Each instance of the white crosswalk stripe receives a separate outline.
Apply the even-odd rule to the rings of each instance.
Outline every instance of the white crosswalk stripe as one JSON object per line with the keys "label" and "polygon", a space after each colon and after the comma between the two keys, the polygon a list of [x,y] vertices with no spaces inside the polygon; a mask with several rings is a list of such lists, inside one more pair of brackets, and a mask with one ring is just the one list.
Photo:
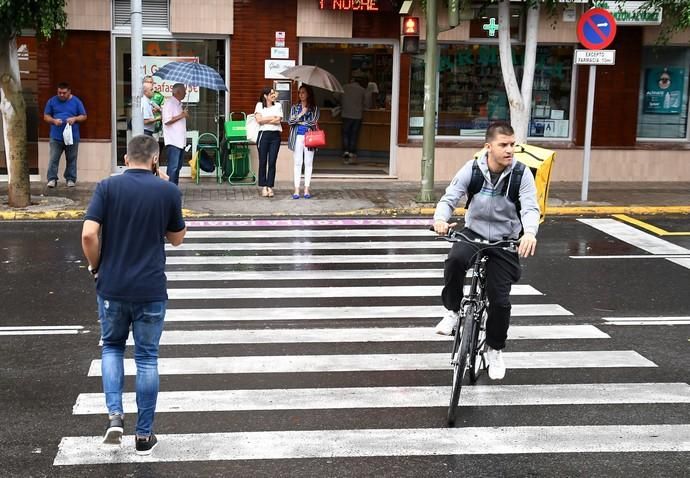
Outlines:
{"label": "white crosswalk stripe", "polygon": [[170,251],[262,251],[285,250],[328,250],[351,249],[357,250],[376,249],[392,250],[397,249],[450,249],[450,244],[444,241],[426,240],[428,241],[390,241],[384,242],[380,241],[362,242],[293,242],[289,243],[283,242],[237,243],[186,243],[176,247],[167,244],[166,249]]}
{"label": "white crosswalk stripe", "polygon": [[[203,357],[161,358],[158,361],[160,375],[216,374],[306,373],[323,372],[380,371],[415,370],[450,370],[448,353],[418,354],[368,354],[346,355],[298,355],[231,357]],[[654,363],[643,357],[634,351],[622,350],[618,351],[574,351],[552,352],[504,352],[506,367],[510,369],[574,368],[646,367],[657,367]],[[101,360],[92,360],[88,376],[101,376]],[[136,375],[136,368],[133,359],[125,359],[124,364],[125,375]]]}
{"label": "white crosswalk stripe", "polygon": [[185,239],[259,239],[276,238],[295,238],[299,239],[312,238],[340,238],[363,237],[367,238],[374,237],[417,237],[434,238],[435,234],[422,228],[411,229],[395,228],[380,229],[369,228],[351,229],[293,229],[281,230],[273,229],[269,231],[263,230],[206,230],[192,229],[187,232]]}
{"label": "white crosswalk stripe", "polygon": [[243,255],[231,256],[209,255],[189,256],[169,255],[166,261],[167,265],[262,265],[269,264],[273,265],[286,264],[329,264],[380,263],[441,263],[446,260],[447,254],[388,254],[384,256],[378,254],[324,255],[297,254],[293,255],[272,255],[268,256],[260,255]]}
{"label": "white crosswalk stripe", "polygon": [[[534,427],[508,421],[506,426],[479,426],[441,427],[450,398],[450,337],[434,334],[433,326],[446,311],[439,303],[447,243],[434,240],[424,225],[378,229],[362,218],[355,226],[326,229],[333,225],[255,227],[249,222],[236,229],[218,221],[190,229],[185,246],[168,250],[169,301],[158,366],[162,381],[156,412],[194,416],[167,433],[158,434],[159,444],[151,456],[142,458],[133,453],[133,436],[125,435],[122,447],[101,445],[100,436],[64,436],[54,459],[55,466],[94,465],[117,463],[167,463],[338,458],[464,455],[665,452],[690,452],[690,424],[639,422],[597,425],[536,423]],[[657,368],[655,361],[617,342],[596,324],[684,323],[688,317],[605,317],[603,322],[578,317],[557,302],[546,282],[522,283],[513,286],[512,322],[508,337],[514,348],[503,353],[508,371],[520,376],[520,384],[484,381],[462,388],[461,413],[474,413],[475,407],[596,407],[647,406],[686,407],[690,400],[690,385],[676,380],[627,382],[628,375]],[[324,419],[313,429],[290,428],[268,429],[248,418],[256,414],[319,414],[390,409],[391,415],[425,410],[440,417],[427,428],[375,428],[364,419],[340,429]],[[91,390],[78,396],[73,408],[74,416],[105,415],[104,396]],[[136,414],[135,395],[130,387],[123,396],[125,413]],[[223,428],[223,414],[233,414],[234,420],[242,420],[243,432]],[[86,374],[96,383],[101,374],[101,359],[93,359]],[[411,382],[432,375],[447,378],[447,384]],[[135,361],[125,358],[125,375],[136,375]],[[413,254],[420,249],[445,249],[435,254]],[[304,287],[290,281],[314,281]],[[551,383],[533,383],[548,375]]]}
{"label": "white crosswalk stripe", "polygon": [[[690,425],[604,425],[600,426],[561,426],[461,428],[383,429],[218,433],[159,435],[160,446],[145,462],[166,462],[228,460],[253,460],[311,458],[487,454],[604,453],[690,451]],[[99,446],[102,437],[67,437],[62,439],[54,464],[67,465],[138,462],[142,460],[132,453],[133,436],[125,437],[123,447],[109,447]]]}
{"label": "white crosswalk stripe", "polygon": [[[443,286],[367,286],[363,287],[306,287],[244,288],[200,288],[168,289],[169,299],[263,299],[269,297],[273,299],[286,298],[346,298],[369,297],[439,297]],[[515,284],[511,290],[511,295],[542,295],[539,291],[528,285]]]}
{"label": "white crosswalk stripe", "polygon": [[[340,328],[306,329],[214,330],[167,330],[162,333],[160,345],[248,344],[253,343],[332,343],[355,342],[398,342],[451,341],[453,337],[436,334],[432,327],[412,327],[390,328],[381,327],[350,329]],[[610,336],[592,325],[564,325],[560,326],[515,326],[509,329],[509,340],[581,339],[610,338]],[[133,345],[131,335],[126,344]]]}
{"label": "white crosswalk stripe", "polygon": [[239,280],[243,281],[256,280],[264,281],[269,280],[283,281],[304,280],[333,280],[354,279],[358,280],[371,279],[389,279],[426,278],[441,279],[444,273],[440,268],[434,269],[398,269],[338,270],[310,270],[292,271],[282,274],[271,271],[168,271],[166,274],[168,281],[220,281]]}
{"label": "white crosswalk stripe", "polygon": [[[234,308],[194,309],[167,309],[165,322],[228,321],[257,321],[262,322],[268,320],[293,321],[312,320],[351,320],[367,318],[378,319],[413,318],[433,318],[438,320],[446,312],[442,306],[345,306],[341,307],[284,307],[277,310],[273,308]],[[572,316],[571,312],[557,304],[513,304],[511,312],[512,317],[533,317]]]}
{"label": "white crosswalk stripe", "polygon": [[[444,407],[448,405],[448,387],[386,387],[236,390],[219,390],[160,392],[156,411],[160,413],[186,411],[193,412],[267,410],[294,410],[346,408]],[[690,385],[683,383],[604,383],[597,384],[515,385],[497,385],[468,387],[463,393],[461,406],[502,406],[649,403],[690,403]],[[99,393],[79,394],[73,414],[103,414],[103,395]],[[123,396],[125,413],[136,413],[135,393],[127,393]]]}

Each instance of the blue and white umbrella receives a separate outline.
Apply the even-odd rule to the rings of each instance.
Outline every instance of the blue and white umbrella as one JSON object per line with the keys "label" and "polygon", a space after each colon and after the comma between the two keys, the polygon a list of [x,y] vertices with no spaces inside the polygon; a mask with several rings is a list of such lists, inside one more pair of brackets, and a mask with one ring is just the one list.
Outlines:
{"label": "blue and white umbrella", "polygon": [[189,86],[195,86],[202,87],[218,91],[227,91],[227,87],[223,79],[216,70],[208,66],[195,62],[170,62],[156,71],[153,75],[168,81],[182,83]]}

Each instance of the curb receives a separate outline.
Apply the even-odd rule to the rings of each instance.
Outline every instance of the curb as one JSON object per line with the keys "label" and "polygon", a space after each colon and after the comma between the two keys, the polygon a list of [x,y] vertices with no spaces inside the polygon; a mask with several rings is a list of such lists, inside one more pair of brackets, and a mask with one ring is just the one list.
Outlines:
{"label": "curb", "polygon": [[[595,215],[629,214],[640,215],[681,214],[690,214],[690,205],[686,206],[555,206],[547,208],[546,216],[574,216],[590,214]],[[324,216],[328,215],[337,216],[432,216],[435,208],[425,207],[417,208],[374,208],[326,213],[322,212],[311,214],[300,214],[306,216]],[[71,220],[82,219],[85,213],[85,209],[68,209],[70,210],[33,212],[19,210],[15,211],[0,211],[0,221],[21,220]],[[243,213],[226,213],[216,214],[199,212],[188,209],[183,209],[183,217],[188,218],[217,217],[255,217],[257,214]],[[455,209],[455,215],[464,215],[464,209]],[[289,214],[280,213],[268,215],[282,217],[289,216]]]}

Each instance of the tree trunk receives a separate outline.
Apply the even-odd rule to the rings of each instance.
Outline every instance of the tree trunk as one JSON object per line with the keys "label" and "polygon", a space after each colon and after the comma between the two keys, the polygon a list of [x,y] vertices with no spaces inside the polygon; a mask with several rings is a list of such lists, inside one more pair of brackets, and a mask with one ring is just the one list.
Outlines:
{"label": "tree trunk", "polygon": [[538,2],[527,8],[525,49],[521,90],[518,85],[512,58],[512,52],[510,36],[510,0],[503,0],[498,4],[499,18],[499,53],[503,78],[509,103],[511,123],[514,129],[517,143],[524,143],[527,139],[532,97],[532,93],[536,59],[537,39],[539,16],[539,6]]}
{"label": "tree trunk", "polygon": [[26,106],[22,93],[15,37],[0,36],[0,106],[3,121],[5,150],[9,182],[8,187],[9,203],[10,207],[28,207],[31,203],[29,171],[26,149]]}

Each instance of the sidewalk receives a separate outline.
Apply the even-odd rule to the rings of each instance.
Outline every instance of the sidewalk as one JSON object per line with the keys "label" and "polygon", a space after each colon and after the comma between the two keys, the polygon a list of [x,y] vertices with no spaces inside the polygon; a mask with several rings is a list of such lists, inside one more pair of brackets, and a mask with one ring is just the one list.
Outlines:
{"label": "sidewalk", "polygon": [[[190,217],[227,217],[364,215],[432,215],[435,203],[417,203],[416,198],[420,189],[419,183],[364,179],[343,181],[314,178],[312,186],[313,199],[292,200],[292,183],[277,183],[274,198],[262,198],[256,186],[234,186],[214,183],[210,178],[197,186],[187,178],[180,181],[186,215]],[[590,183],[587,202],[580,202],[580,183],[552,183],[549,195],[547,215],[562,215],[627,213],[648,214],[690,214],[690,183]],[[95,187],[95,183],[81,183],[69,190],[62,181],[55,190],[46,188],[44,183],[32,183],[32,200],[34,205],[25,209],[12,209],[7,206],[7,183],[0,184],[0,219],[53,219],[82,217]],[[437,200],[442,195],[446,184],[438,182],[434,192]]]}

